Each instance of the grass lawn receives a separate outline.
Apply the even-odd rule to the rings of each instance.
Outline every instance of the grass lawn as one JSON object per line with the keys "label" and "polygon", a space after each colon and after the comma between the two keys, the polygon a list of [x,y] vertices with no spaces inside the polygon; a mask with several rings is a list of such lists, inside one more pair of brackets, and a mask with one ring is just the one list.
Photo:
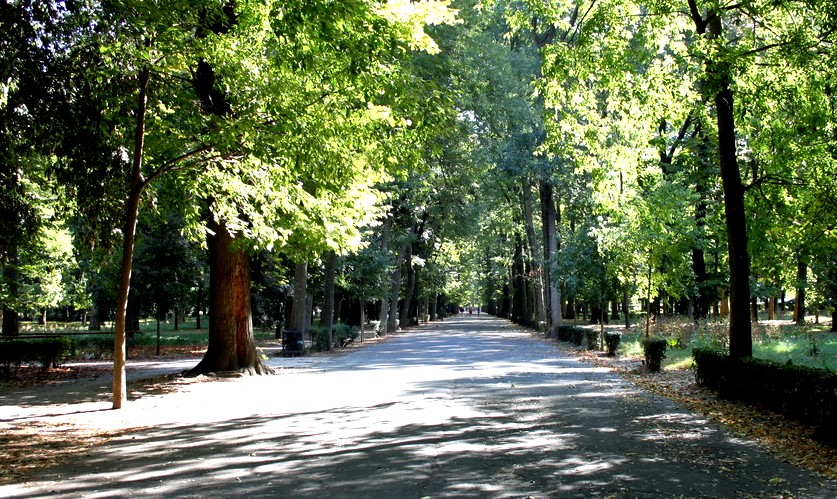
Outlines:
{"label": "grass lawn", "polygon": [[[790,363],[837,372],[837,333],[829,332],[831,324],[829,320],[814,324],[814,317],[808,317],[809,321],[804,326],[797,326],[787,318],[771,321],[762,321],[753,325],[753,356],[781,363]],[[688,368],[692,366],[692,347],[712,347],[725,348],[727,344],[727,322],[712,320],[696,325],[691,320],[684,318],[665,318],[652,325],[649,332],[653,336],[660,336],[669,339],[669,346],[663,366],[667,370]],[[644,322],[626,330],[622,327],[623,337],[618,355],[637,357],[643,357],[641,341],[645,334]],[[619,331],[614,324],[609,329]]]}
{"label": "grass lawn", "polygon": [[[113,322],[103,323],[102,330],[90,335],[87,326],[79,322],[53,322],[46,325],[40,325],[33,323],[21,323],[21,331],[23,338],[27,334],[66,334],[72,337],[75,347],[69,360],[94,359],[106,359],[112,357],[113,345],[112,335],[108,334],[113,332]],[[205,349],[208,342],[207,319],[202,320],[203,329],[197,329],[193,318],[180,323],[175,330],[173,322],[160,322],[160,345],[162,349],[172,351],[188,351],[192,353]],[[145,352],[155,352],[157,343],[157,322],[151,318],[140,322],[140,334],[136,334],[129,341],[129,357],[133,349]],[[254,334],[257,343],[274,340],[274,330],[270,329],[255,329]]]}

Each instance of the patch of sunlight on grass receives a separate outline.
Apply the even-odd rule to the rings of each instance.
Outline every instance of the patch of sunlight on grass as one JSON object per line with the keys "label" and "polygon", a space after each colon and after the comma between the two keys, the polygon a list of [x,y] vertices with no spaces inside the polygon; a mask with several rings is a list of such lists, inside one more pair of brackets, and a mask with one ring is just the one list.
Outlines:
{"label": "patch of sunlight on grass", "polygon": [[806,366],[819,369],[826,369],[832,371],[837,371],[837,335],[831,334],[800,334],[776,340],[754,344],[752,356],[784,364],[790,362],[795,365]]}
{"label": "patch of sunlight on grass", "polygon": [[619,354],[626,356],[644,356],[641,340],[642,335],[632,334],[624,334],[619,349]]}
{"label": "patch of sunlight on grass", "polygon": [[766,342],[761,342],[757,344],[754,344],[754,351],[758,350],[760,353],[764,353],[766,355],[788,355],[792,354],[798,350],[799,346],[798,342],[787,338],[777,340],[773,340]]}
{"label": "patch of sunlight on grass", "polygon": [[693,368],[694,364],[694,360],[691,356],[691,350],[687,350],[688,356],[684,356],[681,358],[672,359],[671,361],[665,362],[665,365],[663,367],[664,370],[674,370],[689,369]]}

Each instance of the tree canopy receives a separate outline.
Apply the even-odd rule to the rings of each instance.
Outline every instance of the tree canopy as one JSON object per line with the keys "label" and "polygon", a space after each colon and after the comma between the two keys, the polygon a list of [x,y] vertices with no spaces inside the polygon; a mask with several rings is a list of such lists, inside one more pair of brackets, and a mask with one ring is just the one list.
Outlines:
{"label": "tree canopy", "polygon": [[[110,1],[38,2],[15,0],[2,4],[4,22],[0,31],[0,299],[4,308],[3,334],[13,334],[18,315],[59,307],[88,310],[116,323],[116,359],[124,359],[124,338],[133,295],[137,315],[192,307],[197,314],[205,276],[209,275],[210,314],[219,312],[221,303],[238,303],[247,319],[230,327],[248,329],[252,293],[264,320],[279,320],[291,262],[308,262],[315,276],[330,261],[326,276],[352,304],[342,311],[328,308],[339,320],[376,317],[389,327],[443,314],[445,308],[474,305],[553,335],[563,319],[590,312],[593,320],[605,320],[605,309],[690,314],[699,321],[730,299],[729,345],[733,356],[750,356],[752,303],[793,290],[803,321],[805,291],[817,307],[837,304],[833,264],[837,248],[837,83],[834,47],[837,25],[834,2],[572,1],[253,1]],[[210,351],[253,351],[251,332],[225,335],[209,330]],[[225,271],[243,281],[225,299],[215,295]],[[116,382],[125,366],[116,361],[114,389],[117,407],[125,393]],[[258,357],[248,355],[229,366],[245,369]],[[220,254],[238,262],[219,274]],[[314,292],[323,302],[334,291]]]}

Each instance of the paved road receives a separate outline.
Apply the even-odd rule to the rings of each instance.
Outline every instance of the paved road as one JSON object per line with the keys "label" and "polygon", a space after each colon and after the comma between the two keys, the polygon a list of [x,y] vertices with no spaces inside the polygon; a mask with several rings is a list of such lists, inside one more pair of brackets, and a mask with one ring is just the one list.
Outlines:
{"label": "paved road", "polygon": [[[142,398],[121,411],[118,426],[148,426],[47,473],[29,485],[0,487],[0,497],[248,497],[361,498],[638,497],[837,497],[837,488],[821,479],[775,460],[752,444],[736,439],[666,399],[644,394],[614,374],[581,363],[499,319],[477,316],[450,319],[412,331],[345,356],[312,358],[278,375],[190,385],[187,392]],[[97,418],[113,417],[114,411],[93,410],[65,417],[98,425]]]}

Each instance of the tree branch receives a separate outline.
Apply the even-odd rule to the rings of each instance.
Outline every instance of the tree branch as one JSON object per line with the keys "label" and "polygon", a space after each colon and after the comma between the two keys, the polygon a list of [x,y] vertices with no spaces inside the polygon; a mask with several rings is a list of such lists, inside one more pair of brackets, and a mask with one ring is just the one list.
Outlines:
{"label": "tree branch", "polygon": [[786,186],[807,187],[808,183],[801,181],[797,181],[797,182],[782,178],[770,175],[767,175],[757,179],[744,187],[744,191],[746,192],[753,188],[760,187],[761,185],[768,184]]}
{"label": "tree branch", "polygon": [[150,184],[154,180],[164,173],[174,170],[173,166],[195,156],[213,149],[215,147],[211,145],[205,145],[205,146],[183,154],[168,161],[153,171],[147,178],[142,181],[143,188]]}

